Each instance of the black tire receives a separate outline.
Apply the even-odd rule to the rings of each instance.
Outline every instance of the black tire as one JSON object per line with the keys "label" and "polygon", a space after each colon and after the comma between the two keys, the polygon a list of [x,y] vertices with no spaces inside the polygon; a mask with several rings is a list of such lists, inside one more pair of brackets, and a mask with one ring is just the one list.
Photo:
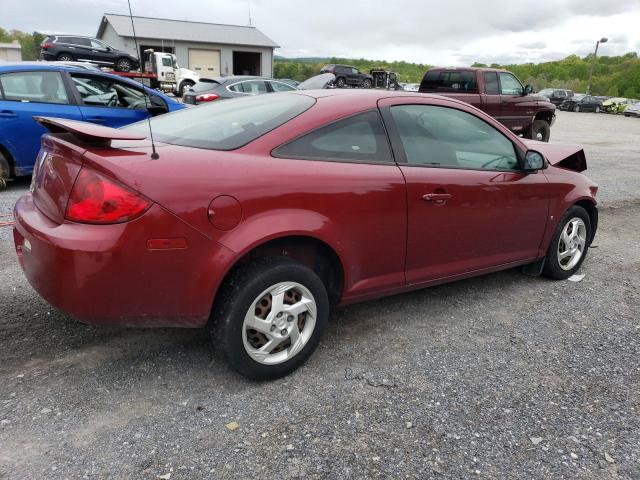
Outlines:
{"label": "black tire", "polygon": [[195,83],[189,80],[184,80],[180,85],[178,91],[178,97],[182,97],[186,88],[192,87]]}
{"label": "black tire", "polygon": [[[271,380],[287,375],[302,365],[315,350],[327,325],[330,307],[326,289],[322,281],[314,271],[299,263],[283,257],[270,257],[257,260],[236,271],[226,283],[215,303],[210,330],[213,343],[220,347],[225,358],[236,371],[248,378],[256,380]],[[245,348],[243,337],[244,319],[249,309],[261,293],[280,282],[296,282],[310,291],[316,304],[316,322],[311,335],[302,349],[291,358],[281,363],[268,365],[259,362],[250,357]]]}
{"label": "black tire", "polygon": [[594,113],[600,113],[600,107],[598,106],[596,106],[594,110]]}
{"label": "black tire", "polygon": [[548,142],[550,138],[551,128],[550,124],[544,120],[535,120],[529,130],[528,138],[545,142]]}
{"label": "black tire", "polygon": [[363,88],[368,89],[370,89],[372,87],[372,83],[370,79],[365,79],[363,82]]}
{"label": "black tire", "polygon": [[71,54],[67,53],[61,53],[56,57],[58,61],[74,61],[74,57]]}
{"label": "black tire", "polygon": [[344,77],[340,77],[336,79],[335,83],[337,88],[344,88],[346,85],[346,81]]}
{"label": "black tire", "polygon": [[133,64],[130,59],[126,58],[121,58],[117,60],[115,65],[115,69],[122,72],[128,72],[132,70]]}
{"label": "black tire", "polygon": [[9,162],[0,150],[0,188],[6,187],[6,183],[11,177],[11,170]]}
{"label": "black tire", "polygon": [[[580,268],[587,255],[590,244],[591,236],[591,223],[590,218],[586,210],[580,206],[574,205],[567,210],[561,219],[557,226],[551,241],[545,260],[543,275],[551,279],[562,280],[569,278]],[[581,257],[574,267],[568,270],[561,267],[558,252],[562,234],[564,230],[573,219],[579,219],[583,221],[586,228],[586,242]]]}

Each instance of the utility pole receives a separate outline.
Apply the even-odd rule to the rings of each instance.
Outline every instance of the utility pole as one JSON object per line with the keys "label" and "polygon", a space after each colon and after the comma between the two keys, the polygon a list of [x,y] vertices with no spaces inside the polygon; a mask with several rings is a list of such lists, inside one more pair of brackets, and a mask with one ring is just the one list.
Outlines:
{"label": "utility pole", "polygon": [[590,95],[591,92],[592,78],[596,62],[599,44],[602,43],[606,43],[608,40],[605,36],[598,41],[597,40],[594,55],[592,61],[590,72],[586,94]]}

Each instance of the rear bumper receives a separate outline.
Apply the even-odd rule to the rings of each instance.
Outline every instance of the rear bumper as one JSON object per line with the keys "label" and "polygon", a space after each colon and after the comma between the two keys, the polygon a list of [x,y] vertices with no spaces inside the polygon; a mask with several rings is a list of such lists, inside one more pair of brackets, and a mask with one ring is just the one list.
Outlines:
{"label": "rear bumper", "polygon": [[[30,284],[49,303],[82,322],[96,325],[201,327],[207,323],[215,294],[223,274],[234,259],[233,252],[207,238],[158,205],[154,206],[140,218],[128,223],[109,225],[89,225],[67,222],[57,224],[44,215],[34,204],[32,194],[26,194],[17,201],[14,211],[15,222],[14,239],[19,262]],[[151,238],[185,238],[189,248],[178,250],[147,250],[147,240]]]}

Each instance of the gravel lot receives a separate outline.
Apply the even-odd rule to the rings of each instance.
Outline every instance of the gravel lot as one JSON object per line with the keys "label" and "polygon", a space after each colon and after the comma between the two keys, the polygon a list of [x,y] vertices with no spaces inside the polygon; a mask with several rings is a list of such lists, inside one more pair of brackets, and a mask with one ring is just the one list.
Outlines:
{"label": "gravel lot", "polygon": [[[581,272],[587,275],[581,282],[553,282],[509,271],[335,310],[322,344],[306,366],[287,378],[266,384],[249,382],[230,371],[212,349],[205,331],[168,329],[148,330],[97,328],[81,325],[47,305],[27,284],[15,260],[10,229],[0,230],[0,479],[19,478],[349,478],[640,478],[640,126],[640,119],[560,112],[551,140],[584,144],[591,178],[600,183],[601,223],[598,235]],[[23,181],[0,193],[0,216],[9,213],[14,201],[29,185]],[[239,423],[235,432],[224,428],[230,421]]]}

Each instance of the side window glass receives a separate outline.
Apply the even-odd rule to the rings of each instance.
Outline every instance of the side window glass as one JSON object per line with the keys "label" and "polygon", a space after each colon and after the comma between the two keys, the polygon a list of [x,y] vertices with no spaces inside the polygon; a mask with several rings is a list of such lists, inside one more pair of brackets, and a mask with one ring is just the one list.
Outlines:
{"label": "side window glass", "polygon": [[519,169],[515,148],[511,141],[488,123],[466,112],[452,108],[422,105],[401,105],[392,107],[391,111],[399,133],[409,165],[423,165],[436,167],[506,171]]}
{"label": "side window glass", "polygon": [[246,81],[239,84],[242,88],[243,92],[248,94],[255,95],[260,94],[267,93],[267,88],[265,82],[261,80],[253,80],[249,81]]}
{"label": "side window glass", "polygon": [[[500,91],[497,74],[496,72],[485,72],[484,74],[485,86],[486,94],[493,95],[499,95]],[[547,94],[551,93],[547,91]]]}
{"label": "side window glass", "polygon": [[367,162],[391,162],[392,158],[385,131],[378,112],[372,111],[353,116],[321,128],[288,143],[278,148],[275,153],[280,157],[325,160],[351,160]]}
{"label": "side window glass", "polygon": [[73,75],[72,77],[74,84],[82,99],[83,104],[87,106],[95,106],[121,108],[136,109],[145,109],[150,102],[143,92],[135,88],[120,82],[105,78],[91,76]]}
{"label": "side window glass", "polygon": [[90,40],[91,46],[93,49],[100,50],[106,50],[106,46],[100,42],[99,42],[95,40]]}
{"label": "side window glass", "polygon": [[523,88],[519,81],[510,73],[500,73],[501,94],[506,95],[521,95],[523,92]]}
{"label": "side window glass", "polygon": [[76,45],[84,46],[89,47],[91,46],[91,42],[89,39],[80,37],[72,37],[72,43]]}
{"label": "side window glass", "polygon": [[4,99],[17,101],[61,104],[68,104],[69,102],[60,72],[17,72],[0,75],[0,82],[4,94]]}
{"label": "side window glass", "polygon": [[297,90],[295,88],[287,84],[280,82],[270,82],[273,90],[275,92],[281,92]]}

